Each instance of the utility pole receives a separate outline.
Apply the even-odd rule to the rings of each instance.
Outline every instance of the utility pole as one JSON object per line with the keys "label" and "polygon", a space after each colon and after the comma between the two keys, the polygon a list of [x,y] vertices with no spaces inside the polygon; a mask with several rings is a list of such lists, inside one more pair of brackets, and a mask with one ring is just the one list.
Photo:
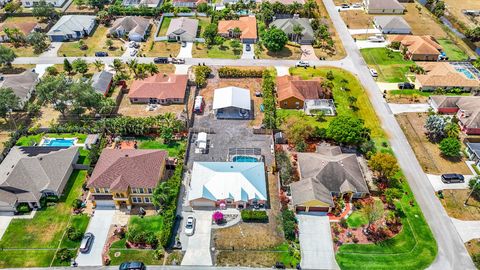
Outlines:
{"label": "utility pole", "polygon": [[466,206],[469,199],[475,190],[476,186],[480,183],[480,179],[477,179],[473,186],[472,185],[472,189],[465,201],[464,204],[464,206]]}

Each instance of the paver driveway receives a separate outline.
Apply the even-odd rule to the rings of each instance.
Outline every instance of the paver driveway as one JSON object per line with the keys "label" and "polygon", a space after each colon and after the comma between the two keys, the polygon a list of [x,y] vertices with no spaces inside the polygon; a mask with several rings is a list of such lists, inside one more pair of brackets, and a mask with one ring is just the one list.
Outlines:
{"label": "paver driveway", "polygon": [[299,238],[301,250],[301,268],[304,269],[340,269],[339,268],[335,260],[335,256],[332,243],[330,224],[328,216],[321,216],[305,214],[299,214],[297,216],[299,223]]}
{"label": "paver driveway", "polygon": [[90,222],[87,228],[86,232],[91,232],[94,236],[94,242],[88,254],[80,253],[76,259],[78,266],[102,266],[102,252],[106,241],[108,237],[108,232],[112,222],[115,211],[115,209],[111,208],[97,208],[93,216],[90,220]]}
{"label": "paver driveway", "polygon": [[[193,215],[196,219],[196,224],[195,228],[194,235],[188,237],[187,249],[182,261],[181,265],[210,266],[212,265],[212,259],[210,251],[211,235],[212,211],[195,211]],[[184,223],[188,215],[185,215],[183,219]],[[184,233],[182,228],[182,234]]]}

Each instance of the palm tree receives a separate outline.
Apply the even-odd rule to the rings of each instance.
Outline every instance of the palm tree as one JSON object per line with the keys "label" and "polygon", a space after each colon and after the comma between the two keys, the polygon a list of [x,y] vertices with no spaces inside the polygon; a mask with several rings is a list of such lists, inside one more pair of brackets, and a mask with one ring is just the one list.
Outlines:
{"label": "palm tree", "polygon": [[161,210],[169,203],[170,199],[171,190],[169,186],[168,186],[166,182],[162,182],[154,189],[153,194],[153,204]]}
{"label": "palm tree", "polygon": [[295,41],[298,43],[302,36],[302,33],[304,29],[301,25],[297,24],[293,26],[293,33],[295,37]]}
{"label": "palm tree", "polygon": [[134,73],[135,77],[137,75],[136,70],[136,66],[137,68],[138,63],[136,59],[133,59],[131,60],[126,63],[131,73]]}
{"label": "palm tree", "polygon": [[234,38],[236,38],[240,37],[240,36],[242,32],[240,28],[239,27],[235,27],[232,31],[232,34]]}
{"label": "palm tree", "polygon": [[287,7],[290,9],[290,13],[295,14],[297,14],[302,10],[303,6],[299,3],[295,1]]}
{"label": "palm tree", "polygon": [[114,43],[113,42],[111,39],[107,39],[105,42],[105,44],[109,50],[111,50]]}
{"label": "palm tree", "polygon": [[148,69],[146,65],[142,64],[136,64],[134,68],[134,73],[136,78],[143,79],[147,76],[147,73]]}
{"label": "palm tree", "polygon": [[309,18],[312,18],[312,15],[314,10],[318,10],[318,6],[316,2],[313,0],[307,0],[305,4],[304,3],[304,8],[307,14],[308,19]]}
{"label": "palm tree", "polygon": [[153,63],[150,63],[146,65],[146,68],[148,72],[152,77],[155,74],[159,73],[159,71],[158,66]]}
{"label": "palm tree", "polygon": [[104,64],[101,60],[95,60],[95,62],[93,63],[95,67],[97,70],[98,71],[99,71],[103,70]]}
{"label": "palm tree", "polygon": [[122,73],[124,72],[124,68],[123,63],[120,59],[114,59],[113,64],[109,66],[114,70],[114,71],[118,73]]}

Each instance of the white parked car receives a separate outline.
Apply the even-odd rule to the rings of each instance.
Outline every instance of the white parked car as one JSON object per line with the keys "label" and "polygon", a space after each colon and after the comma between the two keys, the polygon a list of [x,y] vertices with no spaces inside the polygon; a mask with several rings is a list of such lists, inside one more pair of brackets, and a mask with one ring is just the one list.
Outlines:
{"label": "white parked car", "polygon": [[362,6],[362,4],[360,3],[355,3],[351,6],[354,8],[361,8]]}
{"label": "white parked car", "polygon": [[372,77],[378,77],[378,74],[376,70],[372,68],[369,69],[369,70]]}
{"label": "white parked car", "polygon": [[188,216],[186,220],[185,227],[185,234],[188,236],[190,236],[194,234],[195,228],[195,218],[192,216]]}
{"label": "white parked car", "polygon": [[368,37],[368,41],[373,42],[385,42],[385,39],[383,35],[381,34],[375,34],[377,35]]}
{"label": "white parked car", "polygon": [[310,66],[308,61],[298,61],[295,66],[298,67],[308,67]]}
{"label": "white parked car", "polygon": [[129,48],[136,48],[137,47],[137,43],[134,41],[130,41],[129,44]]}
{"label": "white parked car", "polygon": [[139,50],[135,49],[130,52],[130,56],[132,56],[132,57],[136,55],[137,55],[138,51]]}

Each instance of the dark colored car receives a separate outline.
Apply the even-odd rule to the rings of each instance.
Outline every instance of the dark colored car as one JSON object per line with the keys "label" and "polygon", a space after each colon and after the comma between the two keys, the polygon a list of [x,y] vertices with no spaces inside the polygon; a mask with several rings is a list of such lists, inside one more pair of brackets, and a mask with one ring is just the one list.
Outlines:
{"label": "dark colored car", "polygon": [[157,57],[153,59],[154,63],[159,64],[164,64],[169,62],[169,61],[168,57]]}
{"label": "dark colored car", "polygon": [[120,270],[145,270],[146,268],[145,264],[142,262],[134,261],[130,261],[132,262],[126,262],[122,263],[119,267]]}
{"label": "dark colored car", "polygon": [[108,55],[108,53],[106,52],[95,52],[95,56],[98,57],[107,57]]}
{"label": "dark colored car", "polygon": [[405,82],[403,83],[399,83],[398,86],[399,89],[413,89],[415,88],[415,84],[409,82]]}
{"label": "dark colored car", "polygon": [[460,174],[443,174],[441,177],[442,182],[447,184],[452,183],[464,183],[464,176]]}
{"label": "dark colored car", "polygon": [[349,8],[350,6],[349,5],[344,3],[344,4],[341,5],[342,8]]}
{"label": "dark colored car", "polygon": [[251,45],[250,44],[246,44],[246,51],[251,51]]}
{"label": "dark colored car", "polygon": [[80,251],[82,253],[88,253],[93,243],[94,237],[94,236],[92,233],[88,232],[83,237],[82,242],[81,240]]}

